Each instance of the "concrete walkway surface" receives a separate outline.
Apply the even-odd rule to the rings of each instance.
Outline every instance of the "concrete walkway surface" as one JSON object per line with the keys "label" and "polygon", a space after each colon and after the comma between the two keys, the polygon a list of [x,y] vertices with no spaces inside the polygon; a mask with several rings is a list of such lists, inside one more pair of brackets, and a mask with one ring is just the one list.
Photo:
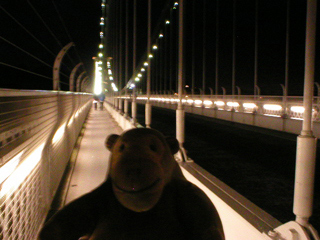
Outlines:
{"label": "concrete walkway surface", "polygon": [[79,148],[69,186],[65,200],[65,204],[67,204],[71,201],[92,190],[101,184],[105,180],[108,169],[108,164],[110,153],[104,145],[106,137],[111,134],[121,134],[122,130],[107,111],[105,109],[101,110],[92,108],[89,113],[86,123],[85,129]]}

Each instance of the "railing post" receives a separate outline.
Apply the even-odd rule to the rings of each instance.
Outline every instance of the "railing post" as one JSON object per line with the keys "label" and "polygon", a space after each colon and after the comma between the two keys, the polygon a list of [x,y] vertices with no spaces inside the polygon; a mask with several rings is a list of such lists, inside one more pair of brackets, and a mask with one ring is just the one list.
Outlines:
{"label": "railing post", "polygon": [[86,72],[85,71],[83,72],[78,76],[76,84],[76,91],[79,92],[80,92],[80,83],[83,76]]}
{"label": "railing post", "polygon": [[89,77],[87,76],[86,76],[81,83],[81,87],[80,90],[81,92],[85,92],[86,91],[86,87],[88,86],[86,86],[88,82]]}
{"label": "railing post", "polygon": [[69,49],[69,48],[73,46],[74,44],[75,43],[71,42],[68,44],[60,51],[55,60],[53,70],[53,90],[60,90],[60,68],[62,60],[65,54]]}
{"label": "railing post", "polygon": [[148,0],[148,50],[147,48],[148,57],[147,84],[147,101],[145,107],[145,123],[147,128],[150,128],[151,126],[151,119],[152,107],[150,102],[151,86],[151,58],[149,58],[149,54],[151,54],[151,0]]}
{"label": "railing post", "polygon": [[132,109],[131,111],[133,123],[136,123],[137,122],[136,118],[137,114],[137,110],[136,97],[136,93],[135,88],[133,88],[132,99],[132,107],[131,105]]}
{"label": "railing post", "polygon": [[124,115],[125,117],[128,116],[128,97],[127,99],[128,92],[126,88],[125,93],[124,108]]}
{"label": "railing post", "polygon": [[114,107],[117,111],[119,108],[118,103],[118,99],[116,95],[114,97]]}
{"label": "railing post", "polygon": [[81,62],[77,64],[73,69],[70,75],[69,80],[69,91],[74,92],[74,87],[75,75],[80,66],[84,63]]}
{"label": "railing post", "polygon": [[316,140],[311,129],[312,121],[312,110],[313,96],[314,74],[315,50],[316,12],[317,0],[308,0],[307,5],[307,19],[305,64],[305,73],[304,96],[304,109],[305,107],[302,131],[300,136],[298,136],[297,145],[296,172],[295,180],[294,203],[293,211],[296,216],[296,222],[305,227],[310,229],[309,218],[312,214],[313,208],[314,178],[315,174],[316,141]]}
{"label": "railing post", "polygon": [[280,84],[282,88],[283,92],[282,105],[283,105],[282,118],[287,118],[287,98],[286,87],[282,84]]}
{"label": "railing post", "polygon": [[179,99],[177,108],[176,113],[176,137],[180,144],[180,146],[183,150],[183,145],[185,138],[185,113],[182,102],[183,92],[184,81],[183,77],[183,33],[184,35],[183,26],[183,13],[184,15],[183,6],[183,0],[179,0],[179,34],[178,63],[178,93]]}
{"label": "railing post", "polygon": [[118,101],[119,107],[118,108],[120,113],[123,112],[123,100],[121,96],[121,95],[120,93]]}

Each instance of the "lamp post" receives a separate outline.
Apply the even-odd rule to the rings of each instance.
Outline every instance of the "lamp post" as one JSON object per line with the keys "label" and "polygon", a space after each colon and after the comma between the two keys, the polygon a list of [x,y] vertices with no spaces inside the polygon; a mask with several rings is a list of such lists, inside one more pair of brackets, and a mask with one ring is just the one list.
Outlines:
{"label": "lamp post", "polygon": [[302,130],[297,139],[297,147],[296,170],[295,180],[294,201],[294,206],[293,211],[296,216],[296,222],[309,229],[313,227],[309,223],[309,218],[312,214],[313,208],[314,180],[315,172],[316,142],[316,138],[314,136],[311,128],[312,122],[312,110],[313,94],[314,74],[315,52],[316,22],[317,0],[307,0],[307,20],[305,56],[305,73],[304,96],[304,107],[305,109]]}
{"label": "lamp post", "polygon": [[176,137],[180,144],[180,146],[183,150],[183,145],[185,138],[185,113],[182,102],[183,94],[184,81],[184,77],[183,70],[184,72],[183,59],[183,36],[184,32],[183,25],[183,0],[180,0],[179,5],[179,33],[178,62],[178,99],[179,99],[177,108],[176,113]]}
{"label": "lamp post", "polygon": [[148,67],[147,74],[147,100],[145,108],[145,123],[147,128],[150,128],[151,126],[151,115],[152,107],[150,102],[151,90],[151,58],[149,58],[149,56],[151,53],[151,0],[148,0],[148,45],[147,50],[148,60],[148,64],[147,69]]}

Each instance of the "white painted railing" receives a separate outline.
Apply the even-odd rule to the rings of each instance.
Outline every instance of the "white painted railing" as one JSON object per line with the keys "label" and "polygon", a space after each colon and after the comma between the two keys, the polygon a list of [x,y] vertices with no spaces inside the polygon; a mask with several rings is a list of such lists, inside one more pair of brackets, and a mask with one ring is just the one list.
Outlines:
{"label": "white painted railing", "polygon": [[[250,113],[296,119],[303,119],[303,97],[293,96],[289,96],[285,98],[281,96],[249,96],[242,95],[238,96],[222,95],[214,96],[216,95],[186,95],[182,101],[185,107],[190,107],[221,110],[246,113]],[[152,95],[150,99],[153,102],[171,104],[176,104],[179,100],[177,95]],[[319,113],[320,109],[319,97],[314,97],[313,112],[313,121],[319,121],[320,117]],[[138,96],[136,100],[147,100],[146,96]]]}
{"label": "white painted railing", "polygon": [[24,91],[0,89],[0,240],[7,240],[11,239],[28,240],[36,239],[37,234],[45,219],[73,149],[75,143],[91,105],[93,99],[90,94],[48,91]]}
{"label": "white painted railing", "polygon": [[[245,124],[264,128],[296,134],[300,134],[302,128],[303,110],[303,97],[287,97],[286,102],[282,96],[261,96],[257,97],[251,96],[231,96],[227,95],[223,96],[207,95],[203,96],[199,95],[186,95],[183,100],[184,110],[188,113],[192,113],[209,117]],[[178,95],[152,95],[150,99],[153,106],[177,110]],[[320,105],[318,97],[314,97],[313,106],[313,133],[315,137],[320,138]],[[147,98],[143,94],[136,97],[138,103],[145,103]],[[126,99],[132,102],[132,96],[123,96],[119,99]]]}

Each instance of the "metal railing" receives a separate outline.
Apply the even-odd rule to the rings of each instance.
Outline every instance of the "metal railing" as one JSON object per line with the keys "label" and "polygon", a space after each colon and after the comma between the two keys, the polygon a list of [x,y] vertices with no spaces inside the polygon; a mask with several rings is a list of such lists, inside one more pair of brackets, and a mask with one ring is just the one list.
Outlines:
{"label": "metal railing", "polygon": [[25,91],[0,89],[0,236],[0,240],[15,239],[36,239],[37,234],[45,219],[70,157],[78,135],[81,129],[91,105],[92,94],[48,91]]}
{"label": "metal railing", "polygon": [[[247,95],[236,96],[228,95],[217,95],[219,96],[211,95],[186,95],[182,100],[184,107],[190,107],[221,110],[266,115],[278,117],[297,119],[303,119],[303,114],[304,110],[303,105],[303,97],[297,96],[292,96],[288,97],[284,100],[283,96],[258,96],[258,97]],[[176,105],[179,100],[177,95],[151,95],[150,101],[153,102]],[[314,97],[313,106],[313,121],[320,121],[320,108],[319,97]],[[146,95],[138,95],[136,100],[146,101],[147,97]],[[132,98],[132,96],[123,96],[120,98]]]}

